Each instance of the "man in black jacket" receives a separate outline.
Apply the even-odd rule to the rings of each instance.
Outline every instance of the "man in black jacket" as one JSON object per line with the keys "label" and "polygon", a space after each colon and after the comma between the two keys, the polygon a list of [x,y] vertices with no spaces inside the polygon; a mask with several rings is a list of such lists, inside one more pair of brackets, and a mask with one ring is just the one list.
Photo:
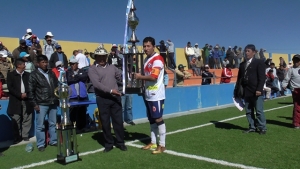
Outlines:
{"label": "man in black jacket", "polygon": [[55,48],[56,48],[56,52],[55,52],[52,54],[49,62],[50,68],[54,68],[56,67],[55,64],[57,61],[61,61],[64,68],[67,69],[68,67],[68,62],[67,57],[62,50],[62,47],[60,45],[56,45]]}
{"label": "man in black jacket", "polygon": [[[84,69],[79,69],[78,67],[78,63],[77,59],[70,59],[69,64],[70,62],[71,69],[70,69],[66,72],[67,82],[70,88],[70,97],[69,102],[76,101],[84,101],[88,100],[88,95],[85,83],[89,77]],[[80,106],[71,107],[70,110],[70,119],[72,122],[76,121],[76,127],[79,131],[80,130],[84,129],[86,125],[86,117],[87,105],[82,105]]]}
{"label": "man in black jacket", "polygon": [[45,141],[44,122],[46,114],[48,114],[49,131],[50,137],[50,146],[57,146],[56,125],[57,109],[58,103],[58,99],[54,93],[55,88],[58,87],[58,80],[53,72],[47,68],[48,64],[48,58],[44,55],[40,55],[37,59],[38,69],[32,72],[29,78],[29,99],[31,103],[34,107],[36,114],[36,132],[37,146],[39,151],[44,151],[45,147]]}
{"label": "man in black jacket", "polygon": [[[235,98],[239,96],[243,98],[245,102],[246,116],[249,123],[249,129],[243,132],[245,133],[256,132],[256,126],[259,130],[259,134],[266,134],[266,119],[264,114],[263,101],[263,89],[266,78],[265,71],[265,65],[262,59],[256,59],[254,56],[256,52],[255,45],[250,44],[245,47],[246,55],[246,60],[241,63],[238,73],[237,83],[235,88],[234,93]],[[242,86],[243,91],[242,94],[239,94],[239,90]],[[255,118],[254,110],[256,110],[256,116]]]}
{"label": "man in black jacket", "polygon": [[15,65],[16,69],[11,72],[10,71],[7,75],[7,85],[9,92],[9,101],[7,111],[8,115],[11,117],[13,126],[14,136],[14,143],[18,143],[22,140],[21,138],[22,136],[24,141],[29,141],[29,132],[31,128],[32,120],[33,107],[30,104],[28,100],[27,93],[28,95],[29,88],[28,84],[30,73],[24,71],[25,69],[25,62],[21,59],[20,58],[15,60]]}

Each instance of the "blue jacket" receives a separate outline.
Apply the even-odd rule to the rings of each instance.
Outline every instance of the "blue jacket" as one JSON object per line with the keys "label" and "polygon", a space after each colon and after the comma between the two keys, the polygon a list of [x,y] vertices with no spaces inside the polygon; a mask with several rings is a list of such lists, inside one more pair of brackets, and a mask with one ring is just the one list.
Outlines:
{"label": "blue jacket", "polygon": [[[69,69],[66,73],[68,85],[69,85],[71,91],[70,95],[70,99],[77,98],[78,98],[79,95],[79,98],[87,98],[88,96],[87,90],[85,84],[86,79],[87,81],[88,76],[86,72],[80,68],[77,74],[75,75],[73,70],[71,69]],[[74,85],[78,83],[79,85],[79,94],[78,96],[77,91]]]}

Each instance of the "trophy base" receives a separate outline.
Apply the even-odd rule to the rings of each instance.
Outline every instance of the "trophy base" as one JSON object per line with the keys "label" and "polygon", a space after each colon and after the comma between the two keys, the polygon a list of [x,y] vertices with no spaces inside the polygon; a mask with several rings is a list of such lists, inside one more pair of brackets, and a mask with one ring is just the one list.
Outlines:
{"label": "trophy base", "polygon": [[143,93],[143,88],[125,88],[125,93],[128,94],[135,94],[142,95]]}
{"label": "trophy base", "polygon": [[65,164],[63,165],[70,163],[82,160],[79,158],[79,154],[77,153],[78,154],[74,154],[69,156],[65,156],[57,155],[57,162],[61,164]]}

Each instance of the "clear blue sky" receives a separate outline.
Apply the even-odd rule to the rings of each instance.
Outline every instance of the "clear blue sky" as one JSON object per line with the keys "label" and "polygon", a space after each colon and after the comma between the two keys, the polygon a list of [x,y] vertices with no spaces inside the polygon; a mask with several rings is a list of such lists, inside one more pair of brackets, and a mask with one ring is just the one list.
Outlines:
{"label": "clear blue sky", "polygon": [[[135,0],[135,4],[137,9],[136,13],[140,20],[136,33],[138,38],[142,41],[145,36],[153,36],[157,41],[171,39],[174,43],[176,47],[184,47],[189,40],[193,45],[197,42],[201,48],[206,42],[213,45],[218,44],[226,47],[235,45],[243,47],[250,43],[255,44],[257,48],[266,48],[267,52],[280,53],[300,53],[299,29],[300,23],[299,24],[300,15],[299,11],[300,1],[296,0],[204,0]],[[125,15],[127,0],[51,0],[53,1],[39,0],[24,1],[16,0],[2,0],[0,36],[11,37],[20,37],[25,34],[27,28],[31,28],[40,38],[44,36],[47,31],[51,31],[57,40],[66,40],[90,42],[115,43],[122,44],[125,25]]]}

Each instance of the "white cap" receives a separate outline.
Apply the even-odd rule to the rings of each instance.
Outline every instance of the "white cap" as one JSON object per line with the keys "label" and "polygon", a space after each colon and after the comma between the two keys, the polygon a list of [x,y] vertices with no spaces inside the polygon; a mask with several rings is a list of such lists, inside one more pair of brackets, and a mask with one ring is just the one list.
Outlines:
{"label": "white cap", "polygon": [[204,66],[209,68],[209,65],[205,64],[207,65]]}
{"label": "white cap", "polygon": [[198,43],[195,43],[195,47],[197,45],[198,47]]}
{"label": "white cap", "polygon": [[2,53],[0,53],[0,57],[6,58],[8,56],[6,54]]}
{"label": "white cap", "polygon": [[231,48],[231,46],[227,47],[230,48]]}
{"label": "white cap", "polygon": [[73,58],[69,60],[69,63],[78,63],[78,60]]}
{"label": "white cap", "polygon": [[53,32],[48,32],[47,31],[46,36],[50,36],[52,37],[55,36],[51,33]]}
{"label": "white cap", "polygon": [[115,44],[113,44],[112,47],[117,47],[117,45]]}
{"label": "white cap", "polygon": [[29,28],[26,30],[28,34],[29,33],[33,31]]}
{"label": "white cap", "polygon": [[62,61],[58,61],[55,63],[56,67],[57,67],[62,65]]}

